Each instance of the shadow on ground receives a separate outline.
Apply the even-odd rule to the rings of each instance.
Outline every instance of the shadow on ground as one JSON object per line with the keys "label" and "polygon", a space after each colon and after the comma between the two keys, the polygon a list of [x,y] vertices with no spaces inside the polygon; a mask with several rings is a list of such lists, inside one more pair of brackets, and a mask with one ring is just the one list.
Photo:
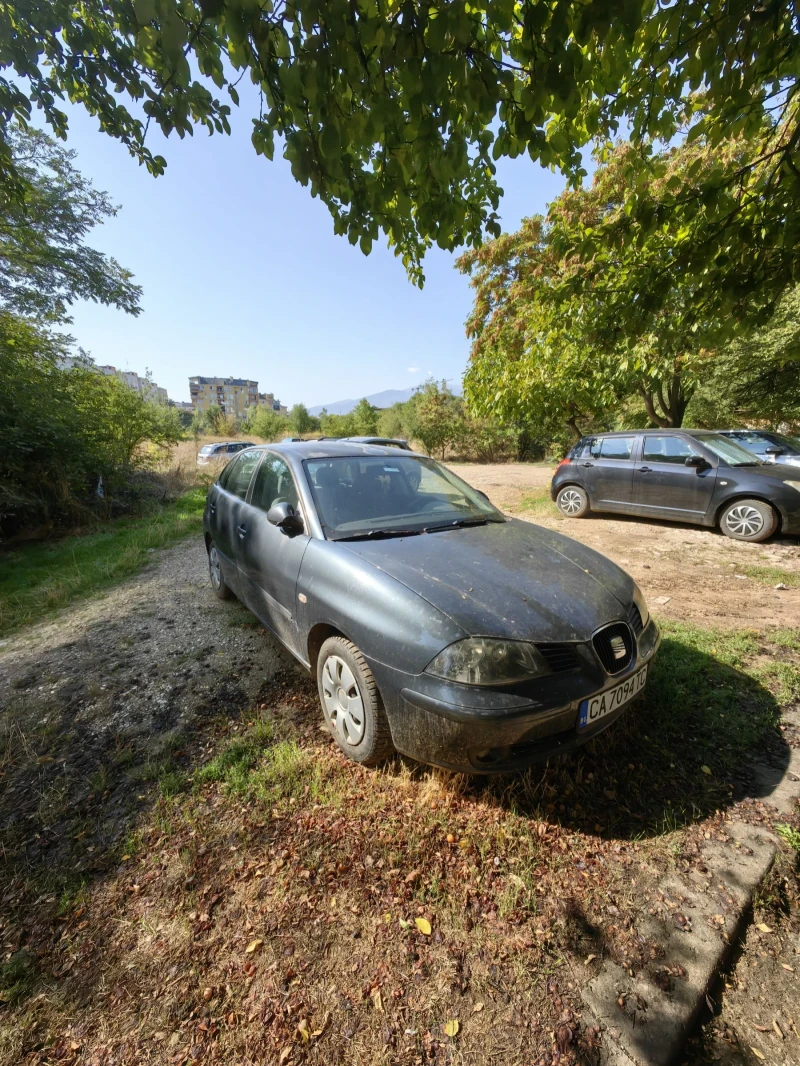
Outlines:
{"label": "shadow on ground", "polygon": [[534,766],[521,774],[494,779],[473,778],[469,787],[477,793],[495,797],[519,813],[608,838],[633,839],[660,834],[703,819],[745,797],[764,798],[768,793],[747,765],[754,752],[780,772],[789,764],[789,748],[778,726],[781,710],[773,693],[755,676],[719,660],[714,649],[702,650],[681,636],[666,636],[652,668],[644,696],[632,704],[625,715],[596,740],[543,766]]}

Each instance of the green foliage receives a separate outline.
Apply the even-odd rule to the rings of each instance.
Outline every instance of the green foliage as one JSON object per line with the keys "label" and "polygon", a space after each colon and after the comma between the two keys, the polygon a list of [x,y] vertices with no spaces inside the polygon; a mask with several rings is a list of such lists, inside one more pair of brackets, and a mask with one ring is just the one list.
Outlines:
{"label": "green foliage", "polygon": [[300,403],[293,406],[288,417],[288,425],[293,435],[300,436],[319,430],[320,426],[320,422],[318,418],[310,415],[305,405]]}
{"label": "green foliage", "polygon": [[[115,378],[98,373],[87,364],[61,370],[57,362],[68,354],[67,341],[12,315],[0,314],[0,393],[4,412],[0,424],[0,528],[5,534],[32,523],[72,521],[108,504],[116,491],[124,486],[131,471],[148,463],[149,453],[142,447],[146,442],[156,448],[177,442],[184,435],[177,412],[165,405],[153,404]],[[98,496],[100,478],[103,486],[102,499]]]}
{"label": "green foliage", "polygon": [[93,593],[137,572],[152,559],[151,551],[170,544],[187,535],[198,535],[202,528],[202,516],[205,504],[205,491],[195,489],[174,501],[160,506],[154,515],[113,519],[94,531],[41,542],[16,545],[0,554],[0,634],[4,635],[21,625],[35,621],[70,603]]}
{"label": "green foliage", "polygon": [[322,435],[330,437],[346,437],[358,435],[357,424],[356,420],[352,412],[344,415],[330,414],[323,410],[319,417],[320,427]]}
{"label": "green foliage", "polygon": [[[698,385],[708,379],[727,342],[731,323],[711,301],[704,300],[695,275],[672,269],[684,227],[674,214],[665,215],[659,225],[646,231],[629,223],[630,199],[645,196],[639,187],[644,172],[650,175],[649,193],[654,204],[666,189],[692,197],[704,173],[736,173],[752,154],[752,144],[739,140],[722,151],[699,141],[643,159],[630,144],[621,144],[605,155],[590,188],[563,192],[550,206],[548,215],[525,219],[520,230],[463,255],[457,265],[470,276],[477,296],[466,328],[474,340],[464,391],[475,413],[508,422],[522,418],[546,425],[567,424],[576,435],[615,421],[624,407],[634,420],[643,406],[650,425],[680,426]],[[780,357],[760,354],[764,342],[738,343],[730,352],[723,378],[728,393],[734,386],[730,371],[735,361],[746,393],[753,392],[754,372],[774,398],[773,373],[780,362],[779,378],[790,378],[796,365],[796,351],[791,354],[796,305],[790,306],[770,348],[781,351]],[[587,257],[576,253],[585,244]]]}
{"label": "green foliage", "polygon": [[373,436],[377,434],[379,411],[364,398],[362,398],[353,410],[352,414],[356,428],[354,435],[369,436]]}
{"label": "green foliage", "polygon": [[251,436],[256,436],[266,442],[272,442],[281,439],[289,434],[289,424],[286,417],[266,406],[251,407],[247,418],[242,427],[243,432]]}
{"label": "green foliage", "polygon": [[777,429],[787,423],[800,428],[800,285],[788,290],[771,318],[764,327],[725,346],[711,365],[709,374],[701,384],[689,408],[688,417],[693,425],[710,427],[756,425]]}
{"label": "green foliage", "polygon": [[380,410],[371,404],[363,397],[349,414],[341,415],[329,414],[324,409],[321,413],[319,419],[321,431],[324,436],[340,437],[359,436],[373,436],[377,434],[380,414]]}
{"label": "green foliage", "polygon": [[141,289],[131,282],[132,275],[114,260],[87,246],[84,239],[92,228],[117,213],[107,195],[94,189],[73,167],[74,152],[65,151],[40,131],[31,129],[25,133],[13,132],[9,142],[14,167],[24,183],[25,194],[21,199],[0,195],[0,310],[55,320],[65,320],[68,305],[79,299],[87,299],[121,308],[132,314],[138,314]]}
{"label": "green foliage", "polygon": [[[711,169],[690,201],[667,188],[653,209],[644,176],[631,202],[634,225],[647,232],[661,224],[661,208],[682,221],[678,261],[703,280],[703,291],[720,306],[738,307],[746,293],[765,283],[780,289],[797,273],[799,175],[796,167],[798,39],[794,4],[784,0],[755,8],[744,0],[688,0],[679,4],[566,2],[515,4],[509,0],[368,2],[170,0],[17,2],[0,4],[0,135],[12,120],[28,121],[34,103],[59,137],[68,127],[59,100],[79,103],[156,175],[167,165],[145,144],[148,125],[185,137],[197,124],[212,132],[230,132],[230,108],[240,100],[236,86],[245,74],[263,100],[250,135],[256,152],[272,159],[277,137],[296,179],[327,204],[337,231],[367,254],[382,229],[414,278],[420,280],[422,255],[432,243],[448,250],[498,233],[496,159],[523,154],[580,179],[581,146],[626,127],[637,147],[685,133],[690,141],[703,136],[714,150],[733,135],[757,139],[756,151],[735,177]],[[7,134],[0,141],[0,185],[17,195],[25,180],[10,156]]]}
{"label": "green foliage", "polygon": [[413,411],[414,437],[421,442],[426,452],[430,455],[438,451],[444,459],[447,447],[456,445],[465,439],[467,432],[466,413],[463,400],[452,393],[444,380],[440,384],[430,378],[414,395],[411,402]]}

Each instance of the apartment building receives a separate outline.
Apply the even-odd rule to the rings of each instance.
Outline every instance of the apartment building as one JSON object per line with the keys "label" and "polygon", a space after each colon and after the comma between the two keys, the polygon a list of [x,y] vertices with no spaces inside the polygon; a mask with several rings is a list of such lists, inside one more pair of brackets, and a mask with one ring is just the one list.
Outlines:
{"label": "apartment building", "polygon": [[226,378],[217,378],[196,376],[189,379],[191,401],[193,409],[203,411],[215,404],[226,414],[241,418],[245,416],[251,406],[256,406],[258,401],[258,382],[230,377]]}
{"label": "apartment building", "polygon": [[60,369],[73,369],[77,367],[96,371],[105,375],[115,377],[135,391],[141,394],[149,401],[158,403],[169,404],[167,390],[159,386],[148,377],[142,377],[135,372],[120,370],[111,365],[96,365],[92,359],[84,354],[77,356],[63,356],[58,359],[58,365]]}
{"label": "apartment building", "polygon": [[280,400],[276,399],[273,394],[266,394],[258,393],[257,400],[258,405],[268,407],[277,413],[284,415],[288,415],[288,408],[281,404]]}

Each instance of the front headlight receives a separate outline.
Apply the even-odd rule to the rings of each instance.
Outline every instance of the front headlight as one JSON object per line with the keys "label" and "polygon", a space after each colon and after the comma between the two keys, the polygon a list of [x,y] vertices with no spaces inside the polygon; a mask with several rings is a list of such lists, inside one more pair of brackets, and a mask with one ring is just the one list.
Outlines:
{"label": "front headlight", "polygon": [[650,616],[646,601],[638,585],[634,582],[633,600],[639,611],[642,621],[643,629],[648,625]]}
{"label": "front headlight", "polygon": [[489,685],[506,684],[526,680],[549,673],[549,668],[535,646],[527,642],[478,637],[458,641],[441,651],[426,668],[425,673],[448,680],[473,685]]}
{"label": "front headlight", "polygon": [[787,480],[783,483],[789,486],[795,490],[800,492],[800,481]]}

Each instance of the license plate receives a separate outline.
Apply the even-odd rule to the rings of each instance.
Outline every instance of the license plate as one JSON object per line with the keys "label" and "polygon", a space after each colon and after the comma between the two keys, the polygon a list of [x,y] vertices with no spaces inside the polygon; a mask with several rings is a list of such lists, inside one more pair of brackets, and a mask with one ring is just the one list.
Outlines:
{"label": "license plate", "polygon": [[579,717],[578,728],[583,729],[593,725],[606,716],[616,711],[635,697],[645,686],[648,666],[647,665],[615,687],[582,701],[579,706]]}

